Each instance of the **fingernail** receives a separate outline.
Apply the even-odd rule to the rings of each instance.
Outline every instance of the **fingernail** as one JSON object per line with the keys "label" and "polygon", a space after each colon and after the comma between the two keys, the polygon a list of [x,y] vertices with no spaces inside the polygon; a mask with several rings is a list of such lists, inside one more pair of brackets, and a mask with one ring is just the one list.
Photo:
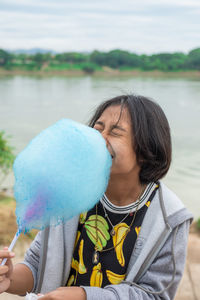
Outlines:
{"label": "fingernail", "polygon": [[14,252],[10,252],[10,256],[13,257],[15,256],[15,253]]}

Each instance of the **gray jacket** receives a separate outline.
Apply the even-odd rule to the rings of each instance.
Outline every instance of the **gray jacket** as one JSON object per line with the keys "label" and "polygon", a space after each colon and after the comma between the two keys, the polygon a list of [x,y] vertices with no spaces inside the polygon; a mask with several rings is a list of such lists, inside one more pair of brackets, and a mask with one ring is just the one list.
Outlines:
{"label": "gray jacket", "polygon": [[[109,285],[104,288],[92,287],[83,287],[86,292],[88,300],[96,300],[107,299],[112,300],[145,299],[173,299],[184,270],[186,256],[188,235],[190,222],[192,221],[192,216],[173,192],[168,189],[162,182],[160,187],[147,211],[138,237],[133,250],[128,267],[125,281],[117,285]],[[33,292],[37,292],[46,293],[66,284],[70,271],[74,245],[79,218],[78,216],[66,222],[66,224],[48,228],[43,231],[39,232],[35,239],[26,253],[24,263],[31,269],[34,279],[34,285]]]}

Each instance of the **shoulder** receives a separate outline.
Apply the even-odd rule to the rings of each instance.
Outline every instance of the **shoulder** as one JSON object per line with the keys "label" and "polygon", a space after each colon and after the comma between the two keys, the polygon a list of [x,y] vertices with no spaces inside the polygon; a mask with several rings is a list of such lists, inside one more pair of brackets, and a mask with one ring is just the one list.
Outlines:
{"label": "shoulder", "polygon": [[188,210],[185,206],[184,204],[178,196],[162,182],[160,182],[160,190],[159,197],[162,197],[161,202],[163,201],[164,209],[168,218],[168,220],[176,223],[179,219],[179,222],[184,221],[191,219],[192,221],[193,217],[193,216]]}
{"label": "shoulder", "polygon": [[185,206],[179,197],[170,189],[162,182],[160,182],[160,187],[164,203],[167,214],[168,215],[169,215],[174,212],[180,210],[184,208]]}

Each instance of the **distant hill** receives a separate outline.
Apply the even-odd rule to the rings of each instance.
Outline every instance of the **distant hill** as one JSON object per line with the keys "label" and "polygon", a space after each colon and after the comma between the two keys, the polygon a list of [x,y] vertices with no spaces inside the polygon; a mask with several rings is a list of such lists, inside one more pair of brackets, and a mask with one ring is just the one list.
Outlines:
{"label": "distant hill", "polygon": [[55,54],[59,53],[53,50],[47,49],[37,48],[33,48],[31,49],[23,49],[9,50],[5,50],[9,52],[9,53],[20,54],[35,55],[37,53],[45,54],[48,53]]}

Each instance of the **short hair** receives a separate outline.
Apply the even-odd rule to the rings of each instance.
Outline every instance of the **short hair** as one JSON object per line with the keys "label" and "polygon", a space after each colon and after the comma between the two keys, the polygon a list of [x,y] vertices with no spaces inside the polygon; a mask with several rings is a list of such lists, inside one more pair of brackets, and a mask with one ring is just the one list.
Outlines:
{"label": "short hair", "polygon": [[122,113],[123,107],[127,108],[130,115],[133,138],[133,148],[136,154],[136,158],[140,168],[139,178],[141,183],[145,184],[157,181],[166,175],[171,163],[172,147],[169,123],[161,107],[155,102],[149,98],[138,95],[121,95],[108,100],[99,105],[89,123],[89,126],[93,127],[102,114],[108,107],[113,106],[120,105]]}

